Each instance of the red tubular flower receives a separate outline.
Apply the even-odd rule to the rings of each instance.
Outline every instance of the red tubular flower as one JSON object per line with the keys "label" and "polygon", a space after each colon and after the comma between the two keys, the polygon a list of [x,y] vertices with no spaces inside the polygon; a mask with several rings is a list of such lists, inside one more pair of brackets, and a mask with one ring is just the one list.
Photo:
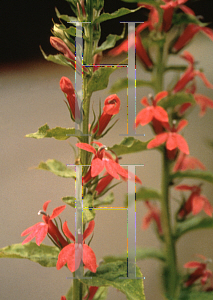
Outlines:
{"label": "red tubular flower", "polygon": [[[65,57],[67,57],[70,61],[71,59],[71,63],[75,68],[75,56],[65,43],[59,38],[57,37],[50,37],[50,44],[57,50],[63,53]],[[82,72],[81,67],[77,60],[77,65],[76,67],[77,71],[81,73]],[[83,71],[86,71],[84,72],[88,73],[88,69],[85,67],[83,67]]]}
{"label": "red tubular flower", "polygon": [[[76,271],[79,267],[81,262],[82,256],[82,251],[83,253],[83,261],[85,268],[87,268],[93,272],[97,272],[96,271],[97,266],[95,253],[93,251],[89,246],[85,244],[85,239],[93,232],[95,224],[94,220],[92,220],[89,224],[83,235],[83,250],[81,244],[73,243],[68,245],[61,250],[59,254],[58,259],[56,266],[58,270],[62,268],[66,263],[70,271],[72,272]],[[75,238],[68,228],[67,223],[66,221],[63,225],[63,230],[66,236],[70,239],[75,242]]]}
{"label": "red tubular flower", "polygon": [[203,73],[197,70],[194,70],[194,65],[195,63],[194,58],[188,51],[184,51],[182,56],[181,57],[189,62],[189,66],[175,86],[173,90],[173,93],[176,93],[184,89],[189,82],[193,80],[195,76],[199,76],[203,81],[206,86],[213,89],[213,85],[209,82]]}
{"label": "red tubular flower", "polygon": [[206,109],[209,108],[213,109],[213,100],[212,100],[206,96],[204,95],[198,94],[194,94],[194,98],[196,102],[200,107],[200,116],[202,116],[206,113]]}
{"label": "red tubular flower", "polygon": [[182,4],[188,1],[189,0],[180,0],[172,1],[174,0],[168,1],[169,0],[165,0],[163,1],[167,3],[159,6],[164,10],[163,19],[163,26],[162,26],[164,31],[167,32],[170,28],[172,24],[172,20],[174,11],[175,8],[179,6],[179,7],[184,9],[186,7],[180,4]]}
{"label": "red tubular flower", "polygon": [[178,214],[179,217],[182,218],[186,217],[188,214],[192,212],[195,216],[197,214],[203,209],[206,214],[211,217],[212,217],[213,209],[209,201],[205,196],[201,195],[201,187],[199,186],[179,185],[180,186],[176,186],[175,189],[183,191],[191,191],[191,194],[188,199],[181,208]]}
{"label": "red tubular flower", "polygon": [[175,53],[179,51],[189,43],[197,32],[201,31],[205,33],[212,41],[213,39],[213,32],[210,28],[204,27],[202,27],[196,24],[189,24],[187,26],[182,34],[179,38],[174,45],[172,49],[172,52],[176,52]]}
{"label": "red tubular flower", "polygon": [[119,97],[115,94],[108,96],[105,100],[103,110],[103,112],[98,121],[96,125],[93,130],[93,132],[94,134],[97,130],[98,128],[98,132],[96,133],[96,137],[99,137],[106,127],[110,121],[113,115],[115,115],[119,113],[120,107],[120,101]]}
{"label": "red tubular flower", "polygon": [[211,282],[210,288],[209,286],[206,290],[207,291],[211,291],[213,288],[213,276],[212,271],[207,269],[207,261],[208,261],[204,256],[200,255],[197,256],[200,256],[204,261],[205,259],[204,263],[200,263],[196,261],[191,261],[185,264],[184,267],[185,268],[192,268],[192,269],[196,268],[196,270],[191,274],[190,275],[188,279],[185,283],[185,286],[188,287],[192,285],[196,280],[200,279],[202,285],[205,285],[207,282],[208,278],[210,278]]}
{"label": "red tubular flower", "polygon": [[189,169],[193,170],[198,168],[204,170],[207,168],[196,158],[191,156],[187,156],[186,154],[181,152],[179,155],[177,160],[174,166],[173,171],[173,172],[189,170]]}
{"label": "red tubular flower", "polygon": [[158,229],[159,234],[161,234],[163,233],[161,224],[160,215],[160,211],[158,207],[152,204],[148,201],[144,202],[149,210],[149,211],[145,216],[142,222],[142,226],[141,228],[145,230],[146,229],[148,228],[152,220],[155,221],[156,224]]}
{"label": "red tubular flower", "polygon": [[158,101],[160,101],[160,100],[168,95],[168,93],[167,91],[163,91],[163,92],[158,93],[152,101],[153,106],[149,105],[147,97],[143,97],[141,101],[141,102],[146,108],[140,111],[137,116],[136,119],[136,128],[139,124],[143,126],[147,124],[153,120],[154,119],[156,119],[161,122],[167,122],[169,121],[167,112],[161,107],[159,106],[157,106]]}
{"label": "red tubular flower", "polygon": [[39,214],[43,214],[42,218],[45,223],[41,222],[34,225],[22,232],[21,236],[26,236],[24,235],[30,234],[22,243],[22,245],[30,241],[35,237],[36,239],[36,243],[39,247],[42,242],[48,233],[49,233],[54,240],[59,246],[60,247],[64,247],[68,244],[61,234],[58,229],[52,221],[52,219],[56,218],[65,208],[67,206],[61,206],[54,209],[52,214],[50,216],[45,213],[49,203],[50,202],[52,202],[49,200],[44,203],[43,207],[43,211],[39,211],[38,215]]}
{"label": "red tubular flower", "polygon": [[184,128],[188,123],[186,120],[181,120],[176,128],[173,125],[172,129],[167,122],[167,124],[165,123],[162,125],[170,132],[165,132],[157,135],[154,139],[149,142],[147,146],[147,149],[151,149],[157,147],[166,142],[166,149],[170,151],[175,149],[178,148],[183,152],[187,154],[189,154],[189,151],[187,143],[183,137],[179,134],[176,132],[178,132]]}
{"label": "red tubular flower", "polygon": [[141,41],[141,38],[139,32],[141,31],[150,25],[150,23],[148,22],[144,22],[143,24],[139,25],[136,29],[136,40],[134,32],[128,39],[124,41],[118,46],[108,52],[109,55],[115,56],[120,54],[123,52],[128,52],[128,40],[130,40],[130,47],[135,45],[136,43],[136,53],[145,67],[146,67],[149,69],[153,67],[153,63],[150,58]]}
{"label": "red tubular flower", "polygon": [[[75,91],[72,82],[66,77],[62,77],[60,81],[60,87],[62,91],[66,94],[67,98],[70,108],[72,115],[74,120],[79,120],[80,118],[80,112],[77,100],[75,96]],[[75,105],[76,103],[76,107]],[[77,115],[76,113],[77,111]]]}
{"label": "red tubular flower", "polygon": [[94,297],[99,287],[94,286],[90,286],[89,289],[89,297],[88,299],[88,294],[82,299],[84,300],[93,300]]}
{"label": "red tubular flower", "polygon": [[66,300],[66,298],[67,297],[63,296],[62,295],[61,300]]}
{"label": "red tubular flower", "polygon": [[92,177],[96,177],[98,175],[102,172],[105,167],[107,172],[107,173],[111,175],[113,177],[119,180],[120,179],[119,175],[120,175],[125,178],[130,178],[128,179],[133,180],[132,176],[123,168],[116,162],[112,159],[111,159],[109,154],[105,152],[106,147],[101,143],[99,142],[92,142],[98,145],[99,147],[98,151],[92,146],[86,143],[77,143],[76,146],[80,148],[89,152],[91,152],[95,155],[93,159],[92,158],[91,166],[89,170],[84,179],[84,183],[85,182],[89,181]]}

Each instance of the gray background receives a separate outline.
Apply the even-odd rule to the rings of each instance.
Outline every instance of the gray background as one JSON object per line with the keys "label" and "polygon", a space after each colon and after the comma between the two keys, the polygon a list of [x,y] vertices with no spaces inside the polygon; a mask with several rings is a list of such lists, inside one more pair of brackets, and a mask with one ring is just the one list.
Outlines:
{"label": "gray background", "polygon": [[[49,158],[54,158],[65,163],[74,163],[74,155],[69,143],[75,144],[77,139],[71,138],[66,141],[59,141],[52,139],[35,140],[23,137],[28,133],[36,132],[38,128],[46,123],[52,128],[57,126],[72,127],[68,112],[63,100],[64,96],[59,87],[59,81],[62,76],[68,76],[74,83],[74,73],[67,68],[63,67],[42,60],[23,63],[13,63],[2,66],[0,77],[1,101],[1,196],[1,238],[0,247],[15,243],[20,243],[24,240],[20,235],[23,230],[41,221],[41,217],[36,214],[41,209],[44,202],[52,199],[47,211],[51,214],[53,208],[62,205],[61,196],[74,195],[74,184],[73,180],[61,178],[47,172],[33,169],[41,161],[45,161]],[[72,275],[65,267],[58,271],[54,268],[45,268],[28,260],[10,259],[0,259],[1,279],[0,300],[16,299],[29,300],[47,299],[56,300],[66,293],[71,283],[65,278]],[[105,255],[112,254],[120,254],[126,251],[126,211],[98,211],[95,220],[95,234],[91,245],[95,253],[98,261]],[[198,106],[189,117],[189,124],[184,131],[184,135],[189,145],[191,155],[197,157],[207,166],[209,170],[213,171],[213,151],[205,145],[206,138],[212,139],[213,111],[208,110],[207,114],[202,118],[198,117]],[[178,265],[181,269],[184,263],[195,259],[194,254],[198,253],[212,258],[213,236],[212,231],[203,230],[190,233],[180,239],[178,243]],[[160,175],[161,167],[160,156],[157,151],[147,151],[134,155],[123,156],[122,164],[132,163],[146,165],[137,169],[137,174],[142,180],[143,186],[148,187],[160,188]],[[146,278],[144,282],[146,299],[150,300],[157,299],[161,300],[159,274],[160,262],[151,260],[137,262]],[[212,57],[213,43],[199,33],[197,40],[189,49],[204,70],[209,81],[213,83],[212,64]],[[121,100],[121,109],[119,115],[119,121],[112,130],[101,142],[110,146],[121,141],[120,133],[125,133],[126,127],[126,90],[117,93]],[[145,231],[140,230],[142,218],[147,211],[141,201],[137,205],[137,246],[146,247],[150,246],[157,247],[159,244],[151,228]],[[115,189],[116,200],[113,206],[122,206],[125,193],[126,185],[123,183]],[[68,207],[61,215],[63,221],[67,220],[70,229],[74,232],[74,210]],[[105,98],[109,95],[109,91],[105,90],[93,94],[92,102],[96,110],[100,99],[103,103]],[[142,109],[140,99],[149,93],[149,89],[137,88],[137,113]],[[205,88],[201,80],[197,78],[198,92],[205,94],[213,99],[213,91]],[[140,137],[144,142],[153,136],[149,127],[139,127],[137,133],[145,133],[146,137]],[[111,288],[107,299],[126,299],[125,295]],[[121,69],[110,77],[109,87],[119,77],[125,77],[125,69]],[[206,182],[203,192],[213,204],[212,195],[213,189],[211,185]],[[137,78],[147,78],[141,68],[137,72]],[[110,59],[105,63],[114,63],[116,60]],[[52,245],[46,237],[45,244]],[[195,181],[189,180],[184,183],[195,183]],[[175,209],[175,201],[171,205]]]}

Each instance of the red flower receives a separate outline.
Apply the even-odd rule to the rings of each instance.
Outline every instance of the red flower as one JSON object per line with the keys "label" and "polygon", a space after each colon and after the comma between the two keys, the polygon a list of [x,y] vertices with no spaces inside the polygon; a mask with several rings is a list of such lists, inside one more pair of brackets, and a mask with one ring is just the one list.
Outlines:
{"label": "red flower", "polygon": [[189,43],[197,32],[201,31],[205,33],[212,41],[213,39],[213,32],[210,28],[206,27],[202,27],[196,24],[189,24],[187,26],[182,34],[179,38],[174,45],[172,49],[173,52],[177,52],[179,51]]}
{"label": "red flower", "polygon": [[[75,96],[75,91],[72,82],[66,77],[62,77],[60,81],[60,87],[62,91],[66,94],[69,105],[73,119],[75,120],[79,120],[80,118],[80,112],[77,100]],[[76,104],[77,106],[74,105]],[[76,113],[77,111],[77,115]]]}
{"label": "red flower", "polygon": [[[120,107],[120,101],[119,97],[115,94],[108,96],[105,100],[103,110],[103,112],[98,121],[96,125],[93,130],[93,134],[94,133],[98,130],[98,131],[95,136],[98,137],[99,137],[106,127],[110,121],[113,115],[115,115],[119,113]],[[99,130],[98,128],[99,126]]]}
{"label": "red flower", "polygon": [[197,168],[204,170],[206,169],[204,165],[196,158],[191,156],[187,156],[186,154],[181,152],[179,155],[175,165],[173,169],[173,172],[189,170],[189,169],[193,170]]}
{"label": "red flower", "polygon": [[82,299],[84,300],[93,300],[94,297],[99,287],[94,286],[90,286],[89,289],[89,297],[88,299],[88,294]]}
{"label": "red flower", "polygon": [[56,218],[65,208],[67,206],[61,206],[54,209],[52,214],[50,216],[45,213],[49,203],[50,202],[52,202],[49,200],[44,203],[43,207],[43,211],[39,211],[38,215],[39,214],[43,214],[42,219],[43,219],[45,223],[41,222],[34,225],[22,232],[21,236],[26,236],[24,235],[30,234],[22,243],[22,245],[30,241],[35,237],[36,239],[36,243],[39,247],[42,242],[48,233],[49,233],[54,240],[59,246],[60,247],[64,247],[68,244],[52,221],[52,219]]}
{"label": "red flower", "polygon": [[207,261],[205,257],[201,255],[197,255],[199,256],[205,260],[205,262],[204,263],[200,263],[196,261],[191,261],[185,264],[184,267],[185,268],[196,268],[196,270],[191,274],[190,275],[188,279],[185,283],[185,286],[188,287],[192,285],[196,280],[200,279],[202,285],[205,285],[209,277],[211,280],[211,286],[206,289],[206,291],[211,290],[212,290],[213,286],[213,276],[212,271],[208,270],[207,267]]}
{"label": "red flower", "polygon": [[111,175],[113,177],[119,180],[120,179],[119,175],[123,176],[124,178],[128,178],[132,180],[133,180],[131,174],[128,174],[128,171],[121,167],[118,163],[113,160],[111,155],[105,151],[106,148],[102,143],[98,142],[94,142],[92,143],[96,143],[99,147],[98,151],[92,146],[86,143],[77,143],[76,146],[89,152],[91,152],[95,155],[93,159],[92,158],[91,166],[89,170],[84,178],[84,182],[88,182],[92,177],[96,177],[98,175],[102,172],[105,167],[107,172],[107,173]]}
{"label": "red flower", "polygon": [[163,29],[166,33],[169,30],[172,24],[172,21],[174,10],[178,5],[181,9],[184,9],[186,7],[180,4],[182,4],[188,1],[189,0],[180,0],[172,1],[174,0],[167,1],[169,0],[165,0],[163,1],[167,3],[159,6],[164,10],[163,19]]}
{"label": "red flower", "polygon": [[63,296],[62,295],[61,300],[66,300],[66,298],[67,297]]}
{"label": "red flower", "polygon": [[143,126],[147,124],[153,120],[154,119],[156,119],[161,122],[167,122],[169,121],[167,112],[161,107],[159,106],[157,106],[158,101],[160,101],[160,100],[168,95],[168,93],[167,91],[163,91],[159,93],[158,93],[152,101],[153,106],[149,105],[147,97],[143,97],[141,101],[142,104],[147,107],[139,112],[136,118],[136,128],[139,124]]}
{"label": "red flower", "polygon": [[205,85],[209,88],[213,88],[213,86],[207,79],[203,73],[197,70],[194,70],[194,65],[195,63],[194,58],[188,51],[184,51],[183,55],[181,55],[181,57],[189,62],[189,66],[175,86],[173,90],[173,93],[176,93],[184,89],[189,82],[193,80],[195,76],[199,76],[203,81]]}
{"label": "red flower", "polygon": [[132,33],[130,37],[126,40],[124,41],[118,46],[108,52],[109,55],[115,56],[120,54],[123,52],[128,52],[128,40],[131,40],[130,41],[130,47],[134,47],[136,43],[136,52],[141,61],[145,66],[145,67],[149,68],[149,69],[153,67],[153,64],[141,41],[141,38],[139,32],[149,26],[149,22],[144,22],[144,23],[137,27],[136,30],[136,39],[135,37],[135,33]]}
{"label": "red flower", "polygon": [[189,154],[189,151],[187,143],[183,137],[179,134],[176,132],[178,132],[184,128],[188,123],[186,120],[181,120],[176,128],[175,129],[174,124],[172,128],[171,128],[168,123],[164,123],[163,126],[170,132],[166,132],[158,134],[155,138],[148,143],[147,148],[147,149],[151,149],[157,147],[162,144],[166,142],[166,149],[170,151],[175,149],[178,148],[183,152],[187,154]]}
{"label": "red flower", "polygon": [[200,107],[201,111],[200,109],[200,116],[203,116],[206,112],[207,107],[213,109],[213,100],[212,100],[206,96],[204,95],[198,94],[194,94],[194,98],[196,102]]}
{"label": "red flower", "polygon": [[[58,259],[56,266],[58,270],[62,268],[66,263],[70,271],[73,272],[79,268],[82,258],[82,254],[83,256],[83,261],[85,268],[87,268],[93,272],[96,272],[97,265],[96,262],[96,258],[95,254],[91,248],[87,245],[85,243],[85,239],[93,232],[95,224],[94,220],[92,220],[89,224],[86,230],[84,231],[83,236],[83,250],[81,244],[73,243],[68,245],[61,250],[59,254]],[[63,230],[66,236],[70,239],[75,242],[75,238],[68,228],[67,223],[66,221],[63,225]]]}
{"label": "red flower", "polygon": [[[50,44],[57,50],[63,53],[65,57],[66,57],[70,60],[73,67],[75,68],[75,56],[65,43],[59,38],[57,37],[50,37]],[[81,66],[77,60],[77,62],[76,67],[77,71],[81,73]],[[87,74],[89,72],[87,68],[85,67],[83,67],[83,72],[84,70]]]}
{"label": "red flower", "polygon": [[203,209],[205,213],[211,217],[212,217],[213,209],[209,201],[205,196],[201,195],[200,196],[201,191],[201,187],[199,186],[179,185],[180,186],[176,186],[175,189],[183,191],[191,191],[191,194],[188,199],[181,208],[178,214],[179,217],[182,218],[186,217],[188,214],[192,212],[195,216],[197,214]]}
{"label": "red flower", "polygon": [[149,211],[145,216],[142,223],[142,229],[144,229],[144,230],[148,228],[152,220],[155,221],[156,224],[158,229],[159,234],[163,234],[162,229],[160,217],[160,211],[158,207],[152,204],[148,201],[144,202],[149,210]]}

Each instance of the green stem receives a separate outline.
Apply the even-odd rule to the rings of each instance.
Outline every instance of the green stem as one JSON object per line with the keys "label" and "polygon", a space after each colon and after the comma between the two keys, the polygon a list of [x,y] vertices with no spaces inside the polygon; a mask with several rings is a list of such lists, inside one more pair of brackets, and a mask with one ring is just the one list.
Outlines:
{"label": "green stem", "polygon": [[[163,243],[164,251],[166,259],[166,264],[164,270],[164,280],[165,280],[164,284],[166,291],[166,297],[169,299],[175,300],[178,291],[177,287],[178,281],[178,275],[176,261],[176,255],[175,242],[173,237],[171,225],[170,210],[169,192],[170,174],[170,162],[167,157],[166,153],[166,149],[164,146],[163,155],[162,178],[161,190],[162,194],[161,209],[161,217],[162,227],[164,238]],[[157,44],[158,48],[157,61],[154,71],[153,69],[153,80],[155,88],[155,92],[158,93],[164,90],[164,74],[166,70],[166,61],[165,44],[162,39],[162,43]]]}
{"label": "green stem", "polygon": [[[93,25],[92,26],[93,19],[93,0],[87,0],[87,11],[88,17],[87,22],[90,22],[84,24],[84,31],[85,35],[84,46],[84,54],[83,56],[84,60],[84,64],[93,64]],[[85,75],[83,79],[83,109],[84,113],[83,122],[83,126],[82,130],[84,135],[81,140],[85,143],[89,143],[88,129],[89,123],[89,119],[90,103],[91,93],[88,93],[87,86],[88,88],[88,83],[92,75],[92,66],[89,75]],[[78,279],[73,279],[73,300],[82,300],[83,296],[83,283]],[[84,150],[80,150],[80,161],[82,165],[86,165],[90,163],[90,153]],[[87,167],[83,168],[83,175],[86,173]],[[83,198],[85,195],[86,189],[84,187],[83,192]],[[83,226],[83,231],[85,230],[85,226]],[[75,276],[75,273],[72,274]]]}
{"label": "green stem", "polygon": [[170,162],[166,155],[166,149],[164,149],[163,155],[162,178],[162,189],[161,216],[162,228],[164,236],[164,248],[166,260],[166,266],[165,270],[166,274],[165,279],[166,280],[165,285],[168,299],[176,300],[175,298],[177,287],[177,280],[178,274],[177,276],[176,255],[175,242],[172,234],[171,223],[170,213],[169,192],[169,183],[170,179],[169,176],[170,172],[169,168]]}

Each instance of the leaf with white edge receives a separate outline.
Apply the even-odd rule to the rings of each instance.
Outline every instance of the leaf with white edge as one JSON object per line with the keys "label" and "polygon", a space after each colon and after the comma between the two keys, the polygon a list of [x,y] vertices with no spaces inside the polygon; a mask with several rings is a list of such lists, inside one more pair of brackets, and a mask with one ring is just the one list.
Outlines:
{"label": "leaf with white edge", "polygon": [[121,8],[114,12],[110,14],[111,13],[104,13],[97,17],[93,22],[94,26],[96,24],[100,24],[102,22],[116,18],[126,15],[130,13],[133,13],[140,9],[142,7],[137,8],[132,10],[125,8]]}
{"label": "leaf with white edge", "polygon": [[119,67],[115,66],[105,67],[107,66],[103,67],[99,67],[99,69],[94,72],[92,78],[89,80],[87,89],[90,94],[92,94],[92,92],[100,90],[107,88],[109,80],[109,76]]}
{"label": "leaf with white edge", "polygon": [[190,231],[200,229],[213,229],[213,219],[209,217],[205,217],[207,218],[193,216],[193,217],[184,221],[180,222],[177,223],[175,231],[175,238],[177,239],[183,235],[184,234]]}
{"label": "leaf with white edge", "polygon": [[179,92],[181,93],[177,93],[164,98],[158,102],[158,105],[164,108],[164,109],[173,108],[177,106],[177,105],[181,105],[185,103],[191,103],[193,105],[197,103],[195,101],[193,95],[187,93]]}
{"label": "leaf with white edge", "polygon": [[14,244],[0,249],[0,258],[14,258],[27,259],[36,262],[45,267],[55,267],[58,259],[59,250],[57,247],[44,245],[42,243],[39,247],[36,243],[32,242],[23,245],[21,244]]}
{"label": "leaf with white edge", "polygon": [[[163,261],[165,261],[166,260],[164,255],[162,251],[158,249],[150,248],[136,248],[136,261],[146,259],[157,259]],[[127,261],[127,253],[123,254],[125,255],[115,256],[107,256],[103,257],[104,261],[105,262],[107,263],[116,261],[120,260],[125,261]]]}
{"label": "leaf with white edge", "polygon": [[170,177],[171,181],[172,180],[176,178],[192,178],[204,180],[208,182],[213,183],[213,173],[208,171],[196,170],[189,170],[185,171],[180,171],[173,173]]}
{"label": "leaf with white edge", "polygon": [[118,35],[110,34],[107,36],[105,41],[97,48],[96,49],[94,53],[95,54],[96,54],[103,51],[114,47],[117,41],[124,38],[125,30],[125,26],[124,29],[121,35]]}
{"label": "leaf with white edge", "polygon": [[213,292],[209,292],[195,291],[187,290],[186,288],[186,290],[181,292],[179,297],[178,300],[212,300],[213,298]]}
{"label": "leaf with white edge", "polygon": [[65,56],[61,54],[51,55],[49,55],[47,56],[44,51],[43,51],[40,46],[40,49],[44,57],[47,61],[50,61],[60,65],[71,67],[74,69],[76,68],[71,64],[71,62],[67,60]]}
{"label": "leaf with white edge", "polygon": [[65,140],[71,137],[77,137],[80,141],[82,140],[81,136],[82,132],[81,131],[74,128],[68,128],[56,127],[52,129],[51,130],[47,124],[46,124],[44,125],[38,129],[38,131],[34,133],[28,134],[25,136],[28,137],[37,139],[46,138],[54,138],[58,140]]}
{"label": "leaf with white edge", "polygon": [[36,168],[39,169],[49,171],[53,173],[58,176],[68,178],[75,178],[76,176],[75,171],[70,168],[69,168],[65,165],[59,161],[58,161],[54,159],[49,159],[45,162],[40,162],[39,166]]}
{"label": "leaf with white edge", "polygon": [[[91,221],[95,218],[95,211],[93,208],[93,199],[92,195],[88,194],[83,198],[83,224],[85,224]],[[76,201],[75,197],[71,197],[67,196],[62,198],[62,201],[71,206],[74,208],[76,207]],[[82,208],[82,203],[81,206]]]}
{"label": "leaf with white edge", "polygon": [[[85,277],[92,277],[92,279],[79,279],[84,283],[90,286],[111,286],[117,289],[126,295],[128,300],[145,300],[143,281],[142,279],[126,279],[127,275],[127,262],[118,261],[104,264],[101,264],[97,269],[95,274],[90,271],[86,272]],[[136,277],[143,277],[139,267],[136,266]]]}
{"label": "leaf with white edge", "polygon": [[107,147],[110,149],[114,151],[118,156],[120,155],[132,153],[138,152],[142,151],[147,150],[147,145],[149,142],[150,141],[145,142],[141,142],[141,141],[136,139],[133,137],[125,137],[121,142],[120,144],[116,144],[112,147]]}

